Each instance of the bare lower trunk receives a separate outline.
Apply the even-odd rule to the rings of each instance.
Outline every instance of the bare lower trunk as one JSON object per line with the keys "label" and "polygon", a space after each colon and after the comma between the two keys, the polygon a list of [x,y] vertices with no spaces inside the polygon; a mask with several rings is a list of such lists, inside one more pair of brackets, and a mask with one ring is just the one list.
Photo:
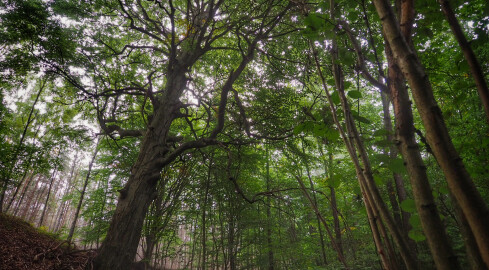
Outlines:
{"label": "bare lower trunk", "polygon": [[140,159],[135,165],[133,169],[133,173],[122,191],[105,240],[102,245],[94,261],[94,269],[128,269],[134,259],[140,238],[144,219],[148,210],[150,204],[154,197],[156,190],[156,183],[160,176],[153,173],[160,171],[162,168],[145,168],[143,158],[148,155],[153,154],[141,150]]}

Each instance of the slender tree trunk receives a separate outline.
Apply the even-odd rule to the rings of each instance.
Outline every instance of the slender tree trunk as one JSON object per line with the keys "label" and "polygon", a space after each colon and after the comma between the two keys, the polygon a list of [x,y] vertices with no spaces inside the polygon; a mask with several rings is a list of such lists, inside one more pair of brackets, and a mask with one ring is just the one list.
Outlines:
{"label": "slender tree trunk", "polygon": [[303,193],[310,204],[312,209],[315,213],[320,219],[327,232],[329,238],[333,247],[337,254],[338,260],[344,265],[345,269],[350,269],[348,266],[347,262],[343,255],[340,251],[339,247],[336,242],[334,237],[326,221],[315,204],[313,200],[307,191],[307,190],[302,180],[299,176],[295,176]]}
{"label": "slender tree trunk", "polygon": [[41,79],[41,82],[39,90],[37,94],[34,102],[30,110],[29,115],[19,142],[17,146],[14,151],[14,154],[8,165],[9,167],[8,172],[6,178],[2,179],[2,185],[0,188],[0,213],[4,212],[3,211],[3,204],[7,187],[17,162],[17,159],[24,141],[26,137],[27,132],[30,125],[34,120],[34,113],[35,107],[42,93],[45,88],[47,83],[47,79]]}
{"label": "slender tree trunk", "polygon": [[[334,187],[330,186],[330,197],[331,209],[333,216],[333,220],[335,236],[335,240],[337,243],[341,253],[344,254],[343,252],[343,248],[341,236],[340,220],[339,219],[337,201],[336,196],[336,192]],[[333,163],[333,158],[331,153],[329,153],[329,171],[327,168],[327,176],[328,174],[331,180],[334,176],[331,172],[331,167]],[[312,182],[311,180],[311,184],[312,186]],[[315,200],[316,202],[316,197]]]}
{"label": "slender tree trunk", "polygon": [[[75,175],[75,168],[77,163],[78,157],[78,152],[76,152],[75,155],[71,168],[69,176],[67,182],[67,187],[65,192],[62,197],[63,198],[67,195],[71,193],[74,187],[75,180],[78,175],[78,171]],[[60,228],[64,225],[67,212],[70,207],[70,205],[67,201],[63,201],[61,207],[60,216],[59,214],[58,222],[55,226],[54,231],[59,231]],[[105,204],[105,199],[104,202]]]}
{"label": "slender tree trunk", "polygon": [[[402,229],[404,234],[407,235],[408,231],[410,230],[409,219],[411,215],[407,212],[400,209],[399,203],[407,199],[407,194],[402,177],[399,173],[393,173],[393,181],[396,187],[395,193],[392,186],[392,181],[389,181],[387,187],[390,194],[389,197],[390,198],[394,214],[394,217],[396,221]],[[391,122],[391,116],[389,106],[389,98],[386,93],[380,92],[381,97],[384,115],[383,116],[384,127],[388,133],[386,139],[390,142],[394,143],[394,137],[392,136],[393,130]],[[393,159],[397,158],[397,152],[393,143],[389,149],[389,156]],[[415,247],[411,244],[410,242],[410,246]],[[397,201],[395,194],[397,194]]]}
{"label": "slender tree trunk", "polygon": [[[34,201],[34,207],[33,207],[28,219],[30,221],[28,222],[34,223],[35,220],[37,216],[39,209],[41,206],[41,197],[42,199],[45,195],[45,193],[48,189],[47,187],[43,187],[42,189],[36,191],[39,191]],[[26,210],[28,210],[31,208],[29,207],[30,208]]]}
{"label": "slender tree trunk", "polygon": [[[18,211],[20,211],[22,204],[23,199],[28,193],[28,197],[27,201],[24,206],[20,215],[21,218],[25,220],[26,218],[27,212],[30,207],[30,205],[35,195],[35,190],[37,185],[37,181],[34,181],[34,184],[32,184],[32,180],[28,187],[27,185],[25,192],[22,195],[17,205],[16,210],[14,214],[15,215],[17,216]],[[34,191],[30,191],[29,193],[29,186],[32,185],[33,185]],[[41,175],[39,174],[40,175],[37,175],[36,174],[38,182],[41,178]]]}
{"label": "slender tree trunk", "polygon": [[90,175],[92,170],[93,165],[95,162],[96,157],[99,150],[99,144],[101,139],[99,138],[98,137],[97,141],[88,169],[86,177],[84,183],[77,206],[75,213],[75,214],[67,239],[68,242],[71,242],[76,226],[79,214],[81,210],[83,201],[88,184],[90,179]]}
{"label": "slender tree trunk", "polygon": [[489,269],[485,265],[484,261],[483,261],[475,239],[473,234],[467,221],[460,207],[457,202],[453,197],[452,193],[449,193],[458,223],[463,239],[465,245],[466,253],[467,260],[472,270],[485,270]]}
{"label": "slender tree trunk", "polygon": [[[342,242],[341,237],[340,225],[339,220],[339,212],[337,206],[336,194],[334,187],[330,187],[330,200],[331,210],[333,214],[333,221],[335,236],[335,240],[338,245],[342,255],[344,255]],[[332,179],[333,175],[331,171],[332,167],[332,159],[333,157],[331,153],[329,153],[329,161],[325,156],[323,149],[320,142],[318,142],[319,151],[324,160],[324,169],[325,175]],[[321,226],[320,225],[320,220],[317,216],[318,228],[320,237],[320,241],[323,260],[325,265],[327,265],[327,258],[324,246],[324,239]],[[310,183],[311,190],[315,191],[314,190],[314,186],[309,172],[308,166],[306,166]],[[315,193],[313,193],[314,202],[318,205],[317,201],[317,197]]]}
{"label": "slender tree trunk", "polygon": [[[364,194],[363,197],[368,219],[370,226],[374,243],[376,247],[381,263],[385,270],[390,270],[395,268],[387,257],[386,252],[384,249],[381,237],[377,223],[378,216],[374,215],[372,210],[372,206],[366,195]],[[365,193],[364,189],[362,188],[363,192],[361,193]]]}
{"label": "slender tree trunk", "polygon": [[[335,109],[329,93],[316,55],[314,55],[316,66],[333,114],[333,118],[342,138],[355,165],[359,182],[361,186],[365,189],[365,194],[369,200],[376,209],[387,226],[395,242],[399,248],[402,257],[408,269],[417,269],[418,267],[415,260],[409,251],[405,237],[401,233],[384,202],[374,181],[368,157],[352,116],[349,104],[344,93],[344,82],[342,70],[338,62],[338,53],[336,41],[333,38],[331,54],[331,58],[333,65],[333,74],[340,99],[345,118],[345,122],[349,137],[347,137],[337,118]],[[332,20],[335,20],[334,15],[334,1],[330,0],[330,11]],[[358,151],[364,167],[361,167],[357,156],[356,155],[355,144]],[[389,254],[389,258],[394,258],[395,254]],[[386,244],[388,244],[389,239],[385,238]],[[393,253],[390,247],[387,251]],[[352,138],[350,142],[348,138]]]}
{"label": "slender tree trunk", "polygon": [[450,137],[441,112],[434,97],[430,81],[415,53],[411,50],[408,44],[401,34],[398,24],[388,0],[373,0],[382,23],[383,28],[386,38],[401,69],[409,84],[420,115],[426,130],[426,138],[447,180],[449,188],[462,209],[474,235],[486,266],[489,266],[489,210],[465,168],[462,160],[455,149]]}
{"label": "slender tree trunk", "polygon": [[486,116],[486,120],[487,120],[489,124],[489,91],[487,83],[482,69],[480,64],[464,34],[464,33],[448,0],[438,0],[441,6],[443,12],[458,43],[461,48],[465,58],[468,64],[476,85]]}
{"label": "slender tree trunk", "polygon": [[[44,205],[44,206],[39,223],[39,226],[42,226],[44,221],[44,218],[48,208],[49,208],[49,201],[53,184],[55,178],[58,171],[57,170],[57,166],[54,167],[53,172],[50,178],[49,188],[48,189],[46,199]],[[59,157],[59,154],[58,155]]]}
{"label": "slender tree trunk", "polygon": [[7,205],[6,209],[5,207],[5,212],[8,212],[17,195],[19,191],[23,185],[25,180],[28,179],[27,174],[28,176],[29,168],[27,168],[24,172],[24,173],[20,182],[16,184],[15,190],[10,199],[8,204]]}
{"label": "slender tree trunk", "polygon": [[[228,231],[228,253],[230,265],[230,270],[236,270],[237,268],[237,260],[235,250],[235,217],[233,213],[233,211],[232,210],[230,214],[229,212]],[[231,210],[233,206],[231,202]]]}
{"label": "slender tree trunk", "polygon": [[[271,208],[271,198],[269,195],[267,198],[266,212],[267,218],[267,229],[266,227],[267,234],[267,238],[268,260],[268,270],[273,270],[275,269],[275,265],[273,248],[272,239]],[[270,186],[270,161],[268,145],[267,144],[265,145],[266,149],[266,191],[270,191],[271,187]]]}
{"label": "slender tree trunk", "polygon": [[[31,172],[29,177],[27,177],[27,181],[24,180],[23,179],[13,195],[5,211],[8,212],[11,206],[14,205],[15,199],[17,196],[19,190],[20,190],[21,198],[16,201],[17,207],[21,203],[26,190],[30,184],[35,175],[33,170]],[[16,213],[17,208],[16,206],[16,210],[12,211],[15,213]]]}
{"label": "slender tree trunk", "polygon": [[[317,55],[312,44],[310,44],[313,51],[314,59],[318,73],[330,107],[336,127],[338,128],[340,135],[346,146],[349,154],[353,162],[354,162],[358,180],[361,187],[365,188],[364,196],[368,196],[369,201],[375,198],[374,202],[372,205],[378,208],[383,220],[387,223],[389,229],[396,243],[400,250],[401,255],[408,269],[417,269],[417,264],[410,253],[405,239],[400,232],[381,197],[379,192],[373,180],[373,178],[365,151],[361,152],[360,155],[365,163],[363,169],[360,165],[353,143],[349,140],[340,123],[337,116],[336,109],[332,100],[331,95],[328,91],[325,78],[322,73]],[[347,122],[346,125],[350,134],[358,145],[358,148],[365,150],[363,144],[359,138],[357,133],[353,132],[354,123],[347,105],[346,99],[344,92],[340,95]],[[338,89],[342,88],[341,79],[335,74],[335,81],[340,84]],[[335,63],[337,58],[333,58],[333,63]]]}
{"label": "slender tree trunk", "polygon": [[211,153],[211,156],[209,160],[208,167],[207,176],[205,182],[203,201],[202,210],[201,231],[202,256],[201,265],[201,269],[204,270],[206,269],[207,250],[206,241],[207,243],[206,228],[207,230],[206,223],[206,216],[207,204],[209,195],[209,191],[211,176],[211,169],[213,165],[213,158]]}

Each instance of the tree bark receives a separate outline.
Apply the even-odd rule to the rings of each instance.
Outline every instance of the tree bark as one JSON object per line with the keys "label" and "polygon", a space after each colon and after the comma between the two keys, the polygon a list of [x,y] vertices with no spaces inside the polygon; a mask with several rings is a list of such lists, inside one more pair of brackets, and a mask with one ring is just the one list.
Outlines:
{"label": "tree bark", "polygon": [[449,135],[440,109],[434,97],[430,81],[415,53],[411,50],[408,44],[402,35],[400,29],[389,2],[385,0],[373,0],[381,21],[386,38],[401,69],[411,88],[411,90],[426,131],[426,138],[447,180],[449,188],[458,202],[467,219],[476,240],[485,263],[489,266],[489,210],[465,168],[462,160],[456,151]]}
{"label": "tree bark", "polygon": [[389,62],[389,87],[394,107],[396,123],[396,138],[397,146],[402,154],[411,183],[412,189],[417,211],[420,217],[421,223],[435,263],[439,269],[459,269],[457,258],[454,254],[440,218],[432,193],[431,187],[426,172],[426,167],[422,159],[418,144],[415,139],[415,134],[413,118],[409,97],[401,72],[395,63],[389,49],[386,49]]}

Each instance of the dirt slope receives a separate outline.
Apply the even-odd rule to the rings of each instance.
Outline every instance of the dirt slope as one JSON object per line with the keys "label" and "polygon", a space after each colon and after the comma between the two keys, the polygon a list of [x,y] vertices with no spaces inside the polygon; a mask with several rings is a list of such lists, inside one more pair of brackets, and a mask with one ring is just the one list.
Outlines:
{"label": "dirt slope", "polygon": [[93,251],[86,251],[73,249],[68,247],[67,243],[57,240],[45,234],[40,232],[27,223],[17,218],[0,214],[0,270],[17,270],[24,269],[33,270],[56,269],[62,270],[67,269],[84,269],[84,267],[93,255]]}

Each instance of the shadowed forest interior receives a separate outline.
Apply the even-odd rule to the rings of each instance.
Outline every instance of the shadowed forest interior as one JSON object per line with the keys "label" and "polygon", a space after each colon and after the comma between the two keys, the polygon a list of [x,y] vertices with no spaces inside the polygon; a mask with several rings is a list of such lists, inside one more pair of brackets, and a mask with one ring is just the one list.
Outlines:
{"label": "shadowed forest interior", "polygon": [[[451,0],[425,1],[403,0],[185,0],[5,0],[0,3],[0,236],[0,269],[19,269],[19,264],[37,269],[317,269],[489,269],[489,92],[487,82],[489,67],[489,3],[485,0]],[[34,240],[32,245],[15,246],[21,238]],[[19,250],[32,251],[16,257]]]}

